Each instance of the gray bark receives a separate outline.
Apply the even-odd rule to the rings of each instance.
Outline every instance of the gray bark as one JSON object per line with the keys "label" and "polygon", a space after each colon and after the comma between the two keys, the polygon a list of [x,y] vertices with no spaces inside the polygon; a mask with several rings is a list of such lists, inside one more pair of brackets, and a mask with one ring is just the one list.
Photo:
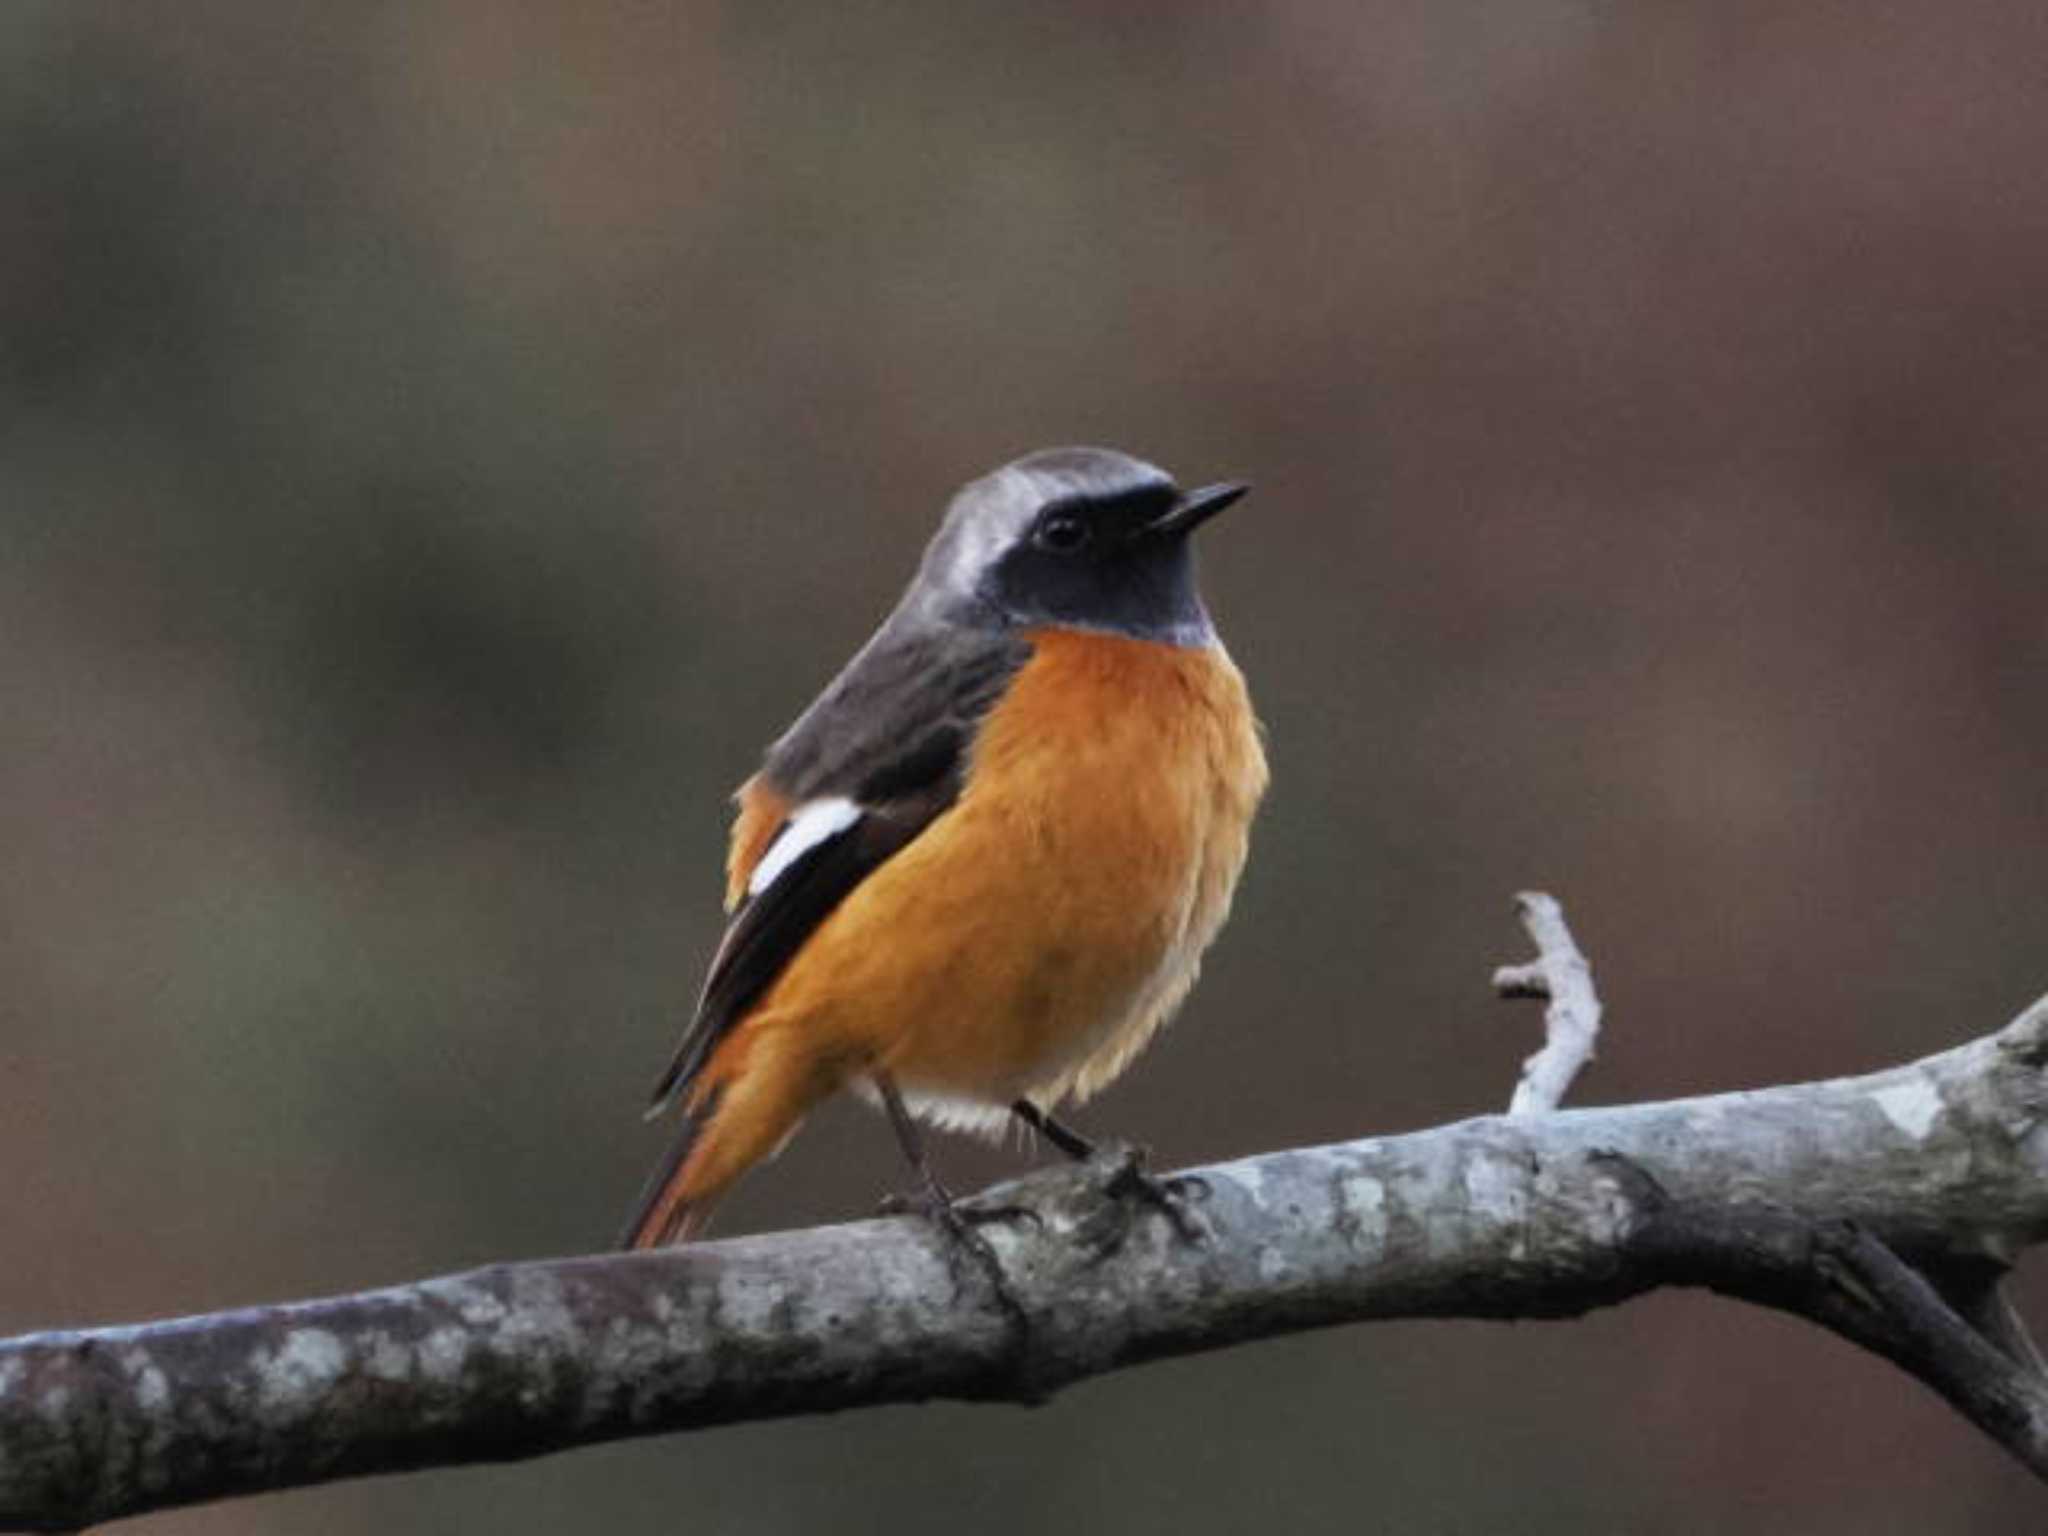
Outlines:
{"label": "gray bark", "polygon": [[174,1321],[0,1340],[0,1529],[62,1530],[169,1505],[400,1468],[526,1457],[621,1437],[931,1397],[1036,1400],[1072,1381],[1147,1360],[1311,1327],[1389,1317],[1574,1315],[1663,1284],[1704,1284],[1808,1314],[1913,1369],[2040,1472],[2048,1439],[2038,1370],[1943,1306],[1939,1276],[1989,1274],[2048,1229],[2048,999],[1999,1034],[1872,1076],[1655,1104],[1478,1119],[1412,1134],[1272,1153],[1193,1171],[1185,1188],[1201,1236],[1188,1241],[1111,1160],[1032,1176],[981,1198],[1029,1213],[979,1226],[980,1250],[915,1217],[886,1219],[639,1254],[512,1264],[352,1296]]}

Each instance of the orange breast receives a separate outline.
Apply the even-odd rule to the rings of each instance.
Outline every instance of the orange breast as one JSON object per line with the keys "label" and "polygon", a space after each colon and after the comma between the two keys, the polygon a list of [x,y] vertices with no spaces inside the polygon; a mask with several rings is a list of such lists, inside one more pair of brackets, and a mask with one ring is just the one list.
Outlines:
{"label": "orange breast", "polygon": [[1266,782],[1266,765],[1241,675],[1220,648],[1193,649],[1067,629],[1035,632],[1033,654],[982,727],[962,797],[913,843],[866,879],[820,927],[765,997],[747,1029],[771,1036],[785,1029],[852,1075],[869,1063],[887,1068],[938,1120],[996,1126],[1008,1101],[1027,1093],[1048,1106],[1072,1090],[1086,1096],[1118,1073],[1188,990],[1201,953],[1222,923],[1246,852],[1248,824]]}

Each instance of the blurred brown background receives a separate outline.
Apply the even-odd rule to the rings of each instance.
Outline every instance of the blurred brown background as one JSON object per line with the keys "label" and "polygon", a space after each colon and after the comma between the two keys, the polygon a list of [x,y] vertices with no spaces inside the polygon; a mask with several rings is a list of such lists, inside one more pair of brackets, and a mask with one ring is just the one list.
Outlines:
{"label": "blurred brown background", "polygon": [[[2033,4],[1496,3],[686,5],[17,0],[0,10],[0,539],[0,1330],[132,1318],[325,1292],[606,1241],[661,1140],[636,1119],[713,939],[725,793],[889,604],[955,484],[1035,445],[1102,441],[1259,491],[1205,540],[1211,601],[1264,706],[1278,778],[1235,921],[1182,1023],[1083,1123],[1150,1142],[1171,1165],[1432,1122],[1502,1106],[1537,1019],[1488,1000],[1490,966],[1522,954],[1508,896],[1536,882],[1562,893],[1605,979],[1611,1032],[1581,1101],[1669,1095],[1871,1068],[1993,1028],[2047,983],[2048,453],[2048,14]],[[1965,1532],[2037,1526],[2040,1494],[1918,1387],[1813,1331],[1729,1304],[1666,1297],[1576,1324],[1366,1327],[1157,1367],[1079,1389],[1041,1412],[935,1407],[729,1431],[494,1469],[394,1478],[162,1518],[162,1532],[924,1531]],[[727,1209],[727,1232],[860,1214],[901,1175],[880,1122],[838,1106]],[[1017,1158],[949,1144],[946,1166],[970,1185]]]}

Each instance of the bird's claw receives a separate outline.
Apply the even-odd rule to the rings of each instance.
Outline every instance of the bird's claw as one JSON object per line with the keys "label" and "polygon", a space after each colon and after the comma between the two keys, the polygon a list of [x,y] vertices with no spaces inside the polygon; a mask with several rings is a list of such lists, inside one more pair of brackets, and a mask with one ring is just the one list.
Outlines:
{"label": "bird's claw", "polygon": [[1044,1221],[1037,1211],[1020,1204],[984,1205],[959,1200],[934,1179],[927,1188],[888,1194],[879,1203],[878,1212],[884,1216],[905,1215],[919,1216],[939,1226],[957,1239],[978,1241],[972,1229],[985,1225],[1024,1220],[1041,1227]]}
{"label": "bird's claw", "polygon": [[1198,1176],[1184,1175],[1160,1177],[1146,1170],[1147,1151],[1142,1146],[1123,1146],[1107,1149],[1097,1161],[1107,1168],[1100,1188],[1114,1201],[1134,1201],[1160,1211],[1183,1242],[1200,1242],[1206,1235],[1206,1228],[1191,1207],[1209,1195],[1209,1183]]}

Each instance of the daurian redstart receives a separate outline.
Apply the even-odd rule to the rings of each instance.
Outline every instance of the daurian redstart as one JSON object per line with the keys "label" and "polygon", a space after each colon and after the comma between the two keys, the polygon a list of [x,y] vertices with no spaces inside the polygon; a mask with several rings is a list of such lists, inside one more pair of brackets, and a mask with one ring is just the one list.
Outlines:
{"label": "daurian redstart", "polygon": [[913,1120],[995,1134],[1016,1114],[1078,1156],[1088,1144],[1050,1117],[1063,1098],[1086,1099],[1126,1068],[1187,993],[1229,907],[1268,770],[1243,678],[1222,647],[1197,589],[1190,534],[1247,489],[1226,483],[1184,492],[1160,469],[1114,450],[1063,448],[1034,453],[966,486],[953,500],[908,590],[881,628],[768,752],[763,767],[739,789],[727,863],[728,923],[686,1035],[655,1091],[655,1111],[680,1100],[681,1134],[648,1185],[624,1241],[641,1248],[686,1238],[742,1172],[776,1153],[820,1100],[847,1086],[881,1102],[927,1180]]}

